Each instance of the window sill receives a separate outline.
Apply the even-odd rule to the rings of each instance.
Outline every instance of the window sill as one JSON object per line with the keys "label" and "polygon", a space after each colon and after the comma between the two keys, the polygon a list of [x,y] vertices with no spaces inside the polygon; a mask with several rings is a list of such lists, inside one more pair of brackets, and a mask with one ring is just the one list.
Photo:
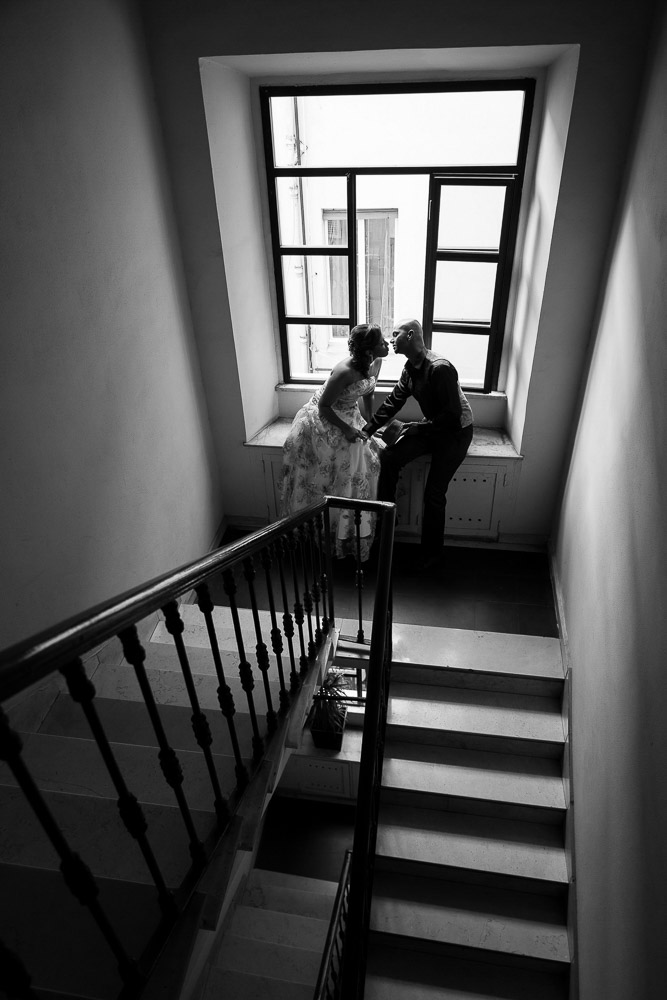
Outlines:
{"label": "window sill", "polygon": [[[516,460],[522,457],[516,450],[506,432],[500,428],[486,427],[475,425],[473,439],[467,458],[492,460],[509,459]],[[292,419],[283,417],[277,419],[265,427],[245,443],[246,447],[269,449],[282,449],[292,423]]]}

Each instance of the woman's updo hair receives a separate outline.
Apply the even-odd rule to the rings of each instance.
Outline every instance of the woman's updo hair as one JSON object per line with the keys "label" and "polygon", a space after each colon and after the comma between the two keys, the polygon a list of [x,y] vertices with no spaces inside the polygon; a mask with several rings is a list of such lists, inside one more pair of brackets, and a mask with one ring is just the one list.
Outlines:
{"label": "woman's updo hair", "polygon": [[364,377],[368,377],[370,368],[373,358],[373,350],[382,334],[381,327],[377,324],[359,324],[350,331],[348,345],[353,367]]}

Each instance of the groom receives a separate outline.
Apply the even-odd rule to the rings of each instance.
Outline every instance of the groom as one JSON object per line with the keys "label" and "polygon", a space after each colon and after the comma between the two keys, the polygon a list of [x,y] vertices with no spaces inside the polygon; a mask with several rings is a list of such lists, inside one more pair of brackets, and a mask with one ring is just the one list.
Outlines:
{"label": "groom", "polygon": [[406,356],[406,362],[398,382],[391,393],[365,426],[364,431],[370,436],[397,414],[411,395],[415,397],[425,417],[420,421],[404,423],[395,442],[383,449],[377,499],[394,502],[399,473],[406,464],[423,455],[431,455],[431,464],[425,488],[421,545],[422,567],[427,570],[437,568],[442,562],[445,525],[446,495],[449,483],[466,455],[473,437],[473,417],[471,408],[460,387],[456,370],[450,362],[425,347],[421,325],[415,318],[403,322],[394,329],[392,336],[394,352]]}

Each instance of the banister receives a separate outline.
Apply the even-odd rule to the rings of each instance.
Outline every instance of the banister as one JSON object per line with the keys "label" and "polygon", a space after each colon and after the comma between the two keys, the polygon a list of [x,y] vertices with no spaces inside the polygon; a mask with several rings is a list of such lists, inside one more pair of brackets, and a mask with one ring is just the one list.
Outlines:
{"label": "banister", "polygon": [[[391,642],[391,558],[396,507],[393,503],[326,497],[306,509],[109,600],[0,652],[0,704],[59,670],[65,677],[72,702],[79,703],[118,795],[117,812],[129,836],[137,840],[159,900],[164,904],[162,917],[149,942],[132,957],[116,940],[115,930],[93,897],[98,876],[68,847],[57,820],[23,760],[21,739],[0,707],[0,760],[5,760],[48,838],[78,876],[64,881],[75,896],[85,889],[87,905],[115,957],[126,989],[135,990],[135,977],[146,982],[178,916],[182,914],[239,804],[250,777],[264,766],[277,725],[282,747],[291,721],[302,726],[318,671],[324,669],[339,634],[334,627],[333,572],[329,508],[354,510],[358,541],[361,510],[377,514],[379,553],[368,674],[367,730],[364,734],[360,773],[359,809],[350,880],[351,925],[367,935],[375,835],[359,826],[376,820]],[[121,641],[124,660],[141,692],[159,765],[178,807],[189,847],[190,866],[167,886],[149,845],[150,824],[119,768],[115,748],[95,707],[96,690],[81,661],[85,654],[115,637]],[[192,728],[208,778],[215,824],[200,837],[181,787],[184,777],[176,751],[169,741],[147,670],[147,653],[137,632],[137,623],[162,610],[191,712]],[[216,678],[218,708],[211,709],[210,692],[206,712],[220,712],[225,721],[235,761],[236,787],[226,786],[224,794],[211,755],[212,734],[198,694],[182,635],[185,625],[177,599],[193,590],[202,620],[205,624]],[[252,765],[239,746],[234,722],[235,704],[226,677],[212,616],[214,608],[207,581],[221,576],[235,628],[236,650],[232,655],[251,721]],[[252,611],[257,667],[263,679],[266,724],[260,733],[252,666],[244,650],[235,595],[239,572],[246,582]],[[267,673],[271,665],[253,588],[256,554],[265,570],[273,655],[280,682],[280,713],[275,712]],[[270,587],[271,560],[278,554],[283,630],[290,656],[290,692],[286,687],[281,658],[283,642],[279,627],[279,610]],[[339,954],[350,982],[363,983],[366,947],[348,949],[346,942]],[[359,593],[359,624],[361,630],[363,573],[357,560],[356,583]]]}
{"label": "banister", "polygon": [[251,537],[228,544],[201,558],[129,590],[120,596],[101,603],[0,652],[0,701],[4,701],[59,669],[67,663],[139,621],[175,597],[196,587],[217,571],[221,571],[244,558],[250,557],[281,536],[331,506],[381,511],[394,505],[381,502],[326,497],[298,513],[257,531]]}

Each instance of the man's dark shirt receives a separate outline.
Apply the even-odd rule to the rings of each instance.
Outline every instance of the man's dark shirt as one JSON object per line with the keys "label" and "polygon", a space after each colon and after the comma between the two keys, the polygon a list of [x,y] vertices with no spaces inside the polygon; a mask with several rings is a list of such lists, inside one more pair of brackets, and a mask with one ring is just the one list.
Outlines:
{"label": "man's dark shirt", "polygon": [[471,408],[460,388],[457,369],[449,362],[428,349],[422,364],[417,368],[410,361],[406,362],[398,382],[391,393],[379,408],[369,423],[369,430],[371,434],[390,420],[398,413],[410,396],[414,396],[426,418],[420,422],[429,436],[440,437],[443,432],[457,432],[473,423]]}

